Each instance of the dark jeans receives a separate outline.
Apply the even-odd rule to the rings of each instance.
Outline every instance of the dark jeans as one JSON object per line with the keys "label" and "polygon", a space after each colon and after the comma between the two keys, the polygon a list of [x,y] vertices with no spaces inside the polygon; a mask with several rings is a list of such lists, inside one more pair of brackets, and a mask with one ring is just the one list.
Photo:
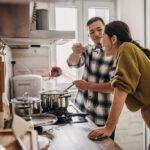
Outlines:
{"label": "dark jeans", "polygon": [[[114,142],[115,134],[115,129],[117,128],[115,128],[111,136],[110,137]],[[96,125],[99,127],[105,127],[102,125]]]}

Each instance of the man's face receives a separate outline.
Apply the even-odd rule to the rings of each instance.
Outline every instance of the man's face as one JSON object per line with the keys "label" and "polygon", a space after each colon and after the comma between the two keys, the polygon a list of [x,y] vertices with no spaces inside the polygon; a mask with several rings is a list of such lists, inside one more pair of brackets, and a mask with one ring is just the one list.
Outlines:
{"label": "man's face", "polygon": [[89,36],[95,44],[95,45],[99,45],[102,41],[102,39],[104,31],[105,26],[104,26],[102,22],[98,20],[99,21],[94,22],[88,26],[89,32]]}

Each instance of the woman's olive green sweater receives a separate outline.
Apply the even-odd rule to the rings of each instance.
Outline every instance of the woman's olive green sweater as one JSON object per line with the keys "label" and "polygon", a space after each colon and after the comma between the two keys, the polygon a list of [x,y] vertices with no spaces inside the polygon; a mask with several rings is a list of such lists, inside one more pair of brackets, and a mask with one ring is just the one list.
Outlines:
{"label": "woman's olive green sweater", "polygon": [[125,101],[127,106],[129,110],[134,112],[135,111],[139,110],[141,108],[145,107],[146,105],[150,105],[150,61],[146,55],[135,45],[131,43],[127,42],[126,42],[122,44],[121,44],[119,48],[118,55],[116,61],[116,70],[114,78],[112,82],[112,87],[117,87],[122,90],[128,93],[128,95],[126,101]]}

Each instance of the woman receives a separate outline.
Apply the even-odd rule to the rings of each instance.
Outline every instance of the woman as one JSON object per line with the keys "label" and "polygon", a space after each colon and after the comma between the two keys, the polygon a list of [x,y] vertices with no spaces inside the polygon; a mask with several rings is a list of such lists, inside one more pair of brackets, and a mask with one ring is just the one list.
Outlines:
{"label": "woman", "polygon": [[89,133],[88,137],[91,139],[97,139],[102,138],[108,136],[110,136],[113,131],[115,128],[121,112],[124,104],[125,102],[128,108],[128,109],[134,112],[140,109],[141,109],[142,116],[144,120],[150,129],[150,116],[149,118],[150,110],[150,56],[150,52],[148,49],[144,48],[137,43],[138,42],[133,41],[128,25],[126,23],[119,21],[114,21],[106,25],[105,29],[103,42],[105,49],[105,54],[108,56],[113,56],[115,59],[116,71],[113,79],[111,84],[114,89],[114,97],[113,102],[110,113],[105,126],[104,128],[100,128],[96,129]]}

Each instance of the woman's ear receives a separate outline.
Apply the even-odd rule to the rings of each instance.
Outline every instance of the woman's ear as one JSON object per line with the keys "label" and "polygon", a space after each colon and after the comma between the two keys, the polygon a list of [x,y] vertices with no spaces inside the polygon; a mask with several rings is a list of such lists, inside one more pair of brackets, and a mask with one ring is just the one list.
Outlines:
{"label": "woman's ear", "polygon": [[113,35],[111,38],[112,44],[116,44],[118,40],[116,35]]}

